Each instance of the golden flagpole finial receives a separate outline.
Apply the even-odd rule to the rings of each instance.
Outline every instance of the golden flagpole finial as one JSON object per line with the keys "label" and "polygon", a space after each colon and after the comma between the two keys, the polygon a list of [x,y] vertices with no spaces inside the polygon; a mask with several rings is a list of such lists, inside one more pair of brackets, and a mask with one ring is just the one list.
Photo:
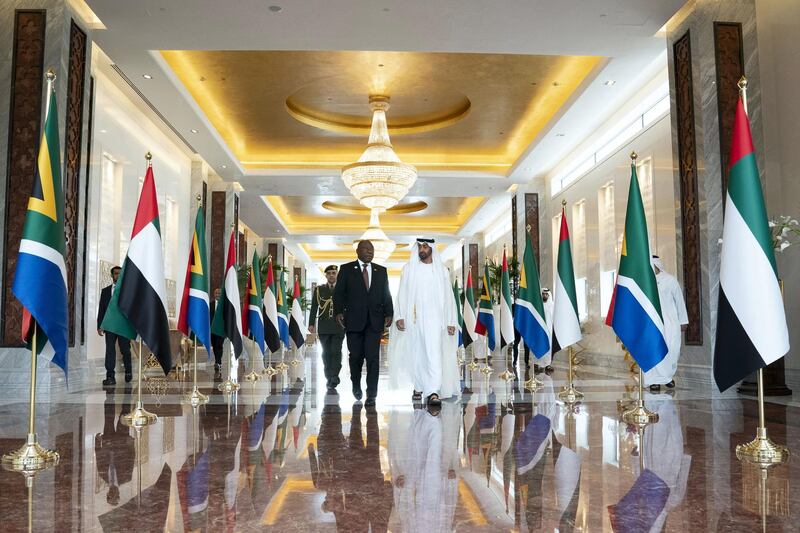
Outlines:
{"label": "golden flagpole finial", "polygon": [[747,77],[743,75],[739,80],[737,84],[740,90],[746,90],[748,82]]}
{"label": "golden flagpole finial", "polygon": [[632,151],[630,155],[630,157],[632,161],[634,164],[638,157],[637,153],[634,151]]}
{"label": "golden flagpole finial", "polygon": [[565,208],[567,204],[566,200],[564,199],[562,199],[562,204],[561,202],[562,208]]}
{"label": "golden flagpole finial", "polygon": [[744,108],[745,114],[749,114],[748,112],[747,97],[747,89],[748,81],[746,77],[742,76],[739,80],[737,84],[739,90],[740,98],[742,99]]}
{"label": "golden flagpole finial", "polygon": [[267,257],[268,261],[271,261],[272,259],[272,255],[270,254],[269,253]]}
{"label": "golden flagpole finial", "polygon": [[150,167],[152,166],[152,155],[150,151],[149,151],[145,154],[145,158],[147,162],[147,166]]}
{"label": "golden flagpole finial", "polygon": [[196,200],[198,203],[198,204],[202,202],[202,195],[198,194],[196,196]]}
{"label": "golden flagpole finial", "polygon": [[49,82],[53,82],[55,81],[57,77],[55,71],[51,68],[49,69],[48,69],[45,75],[47,81]]}
{"label": "golden flagpole finial", "polygon": [[530,224],[529,224],[527,225],[526,226],[526,231],[529,232],[530,232],[532,228]]}

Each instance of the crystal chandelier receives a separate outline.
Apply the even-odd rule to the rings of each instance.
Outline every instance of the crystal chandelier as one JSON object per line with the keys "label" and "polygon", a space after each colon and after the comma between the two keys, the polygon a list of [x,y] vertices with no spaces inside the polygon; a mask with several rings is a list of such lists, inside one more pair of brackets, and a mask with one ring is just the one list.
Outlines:
{"label": "crystal chandelier", "polygon": [[417,178],[417,171],[414,166],[403,163],[393,150],[389,136],[385,113],[389,106],[389,96],[370,96],[369,101],[373,115],[371,129],[367,147],[357,162],[343,167],[342,172],[343,181],[353,195],[364,207],[381,212],[395,206],[406,194]]}
{"label": "crystal chandelier", "polygon": [[373,209],[371,212],[369,225],[367,229],[357,241],[354,241],[353,246],[356,250],[358,243],[362,240],[368,240],[374,245],[374,262],[383,263],[390,257],[396,246],[395,242],[390,239],[382,229],[380,225],[378,211],[377,209]]}

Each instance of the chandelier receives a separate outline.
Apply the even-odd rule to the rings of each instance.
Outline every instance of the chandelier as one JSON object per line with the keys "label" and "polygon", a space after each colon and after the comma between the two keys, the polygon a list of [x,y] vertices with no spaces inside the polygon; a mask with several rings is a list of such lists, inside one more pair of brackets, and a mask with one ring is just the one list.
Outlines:
{"label": "chandelier", "polygon": [[353,195],[364,207],[381,212],[394,206],[404,197],[417,178],[416,167],[402,162],[393,150],[389,136],[385,113],[389,106],[389,96],[370,96],[369,101],[373,116],[367,148],[356,162],[342,168],[342,180]]}
{"label": "chandelier", "polygon": [[358,243],[362,240],[368,240],[374,245],[374,262],[383,263],[390,257],[396,246],[395,242],[390,239],[382,229],[380,225],[378,211],[377,209],[373,209],[371,212],[369,225],[367,229],[357,241],[354,241],[353,246],[356,250]]}

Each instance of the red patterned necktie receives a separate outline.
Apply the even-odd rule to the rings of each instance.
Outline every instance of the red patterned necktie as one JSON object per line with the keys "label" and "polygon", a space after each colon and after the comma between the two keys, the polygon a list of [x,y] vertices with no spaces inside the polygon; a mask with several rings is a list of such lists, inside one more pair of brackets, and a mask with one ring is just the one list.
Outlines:
{"label": "red patterned necktie", "polygon": [[369,281],[368,264],[366,262],[363,266],[362,273],[363,280],[366,287],[368,291],[370,286]]}

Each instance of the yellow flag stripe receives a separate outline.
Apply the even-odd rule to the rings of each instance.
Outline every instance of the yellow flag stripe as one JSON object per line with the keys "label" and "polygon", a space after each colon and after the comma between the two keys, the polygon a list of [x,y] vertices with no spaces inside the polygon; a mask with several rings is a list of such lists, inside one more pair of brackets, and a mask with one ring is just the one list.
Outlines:
{"label": "yellow flag stripe", "polygon": [[199,245],[196,233],[193,236],[193,240],[192,244],[193,250],[193,260],[191,268],[191,273],[199,275],[204,275],[202,262],[198,259],[202,256],[200,256]]}
{"label": "yellow flag stripe", "polygon": [[46,135],[43,135],[38,158],[38,175],[37,177],[40,181],[43,199],[39,199],[32,196],[29,198],[28,209],[39,213],[57,222],[57,215],[52,172],[49,149]]}

